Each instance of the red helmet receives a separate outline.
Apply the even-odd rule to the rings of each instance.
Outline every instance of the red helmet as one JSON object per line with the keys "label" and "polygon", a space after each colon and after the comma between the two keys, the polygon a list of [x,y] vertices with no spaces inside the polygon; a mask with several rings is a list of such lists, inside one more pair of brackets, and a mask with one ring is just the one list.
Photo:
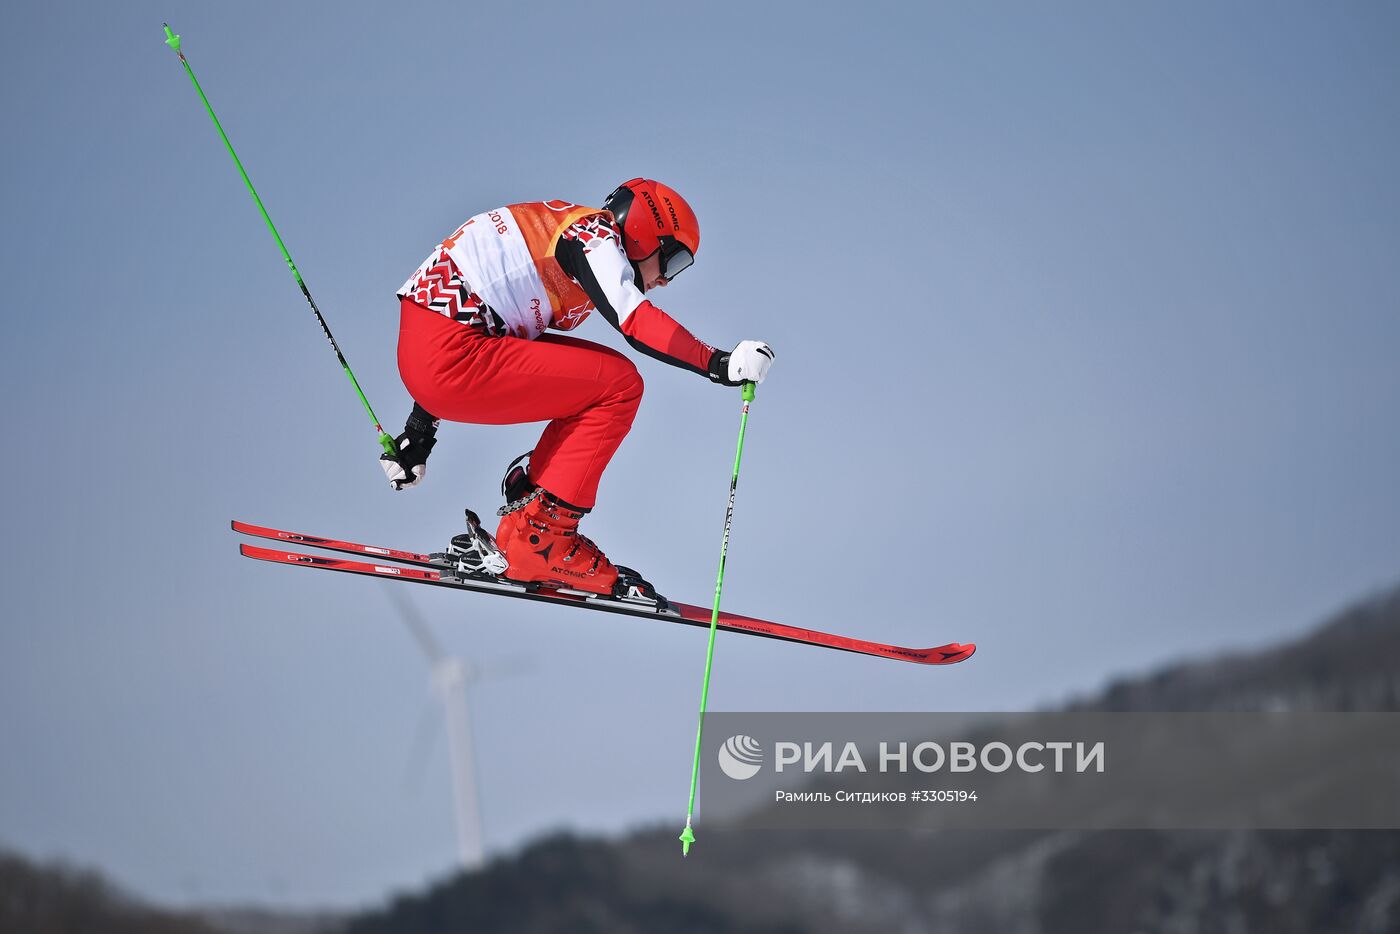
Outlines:
{"label": "red helmet", "polygon": [[661,275],[669,280],[692,264],[699,245],[700,236],[697,218],[688,203],[673,189],[652,179],[634,178],[622,184],[607,197],[603,207],[612,213],[623,236],[625,250],[630,261],[639,262],[661,250]]}

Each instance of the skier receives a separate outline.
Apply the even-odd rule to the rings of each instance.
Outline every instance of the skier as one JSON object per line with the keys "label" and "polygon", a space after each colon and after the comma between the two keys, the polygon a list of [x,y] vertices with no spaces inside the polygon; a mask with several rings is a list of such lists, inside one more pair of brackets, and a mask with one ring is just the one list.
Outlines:
{"label": "skier", "polygon": [[394,454],[380,457],[387,477],[396,491],[421,483],[440,419],[481,425],[549,421],[526,466],[519,457],[508,469],[501,488],[507,500],[493,545],[468,512],[469,533],[452,539],[464,568],[500,573],[510,580],[558,585],[604,595],[621,595],[640,580],[625,567],[620,571],[591,540],[577,532],[579,521],[595,504],[600,477],[631,426],[643,393],[643,380],[628,357],[597,343],[544,332],[573,330],[596,309],[638,351],[726,386],[763,381],[775,356],[766,343],[747,339],[728,352],[702,342],[644,296],[692,265],[699,245],[699,224],[689,204],[672,188],[651,179],[633,178],[615,189],[598,209],[557,200],[509,205],[471,217],[434,250],[397,293],[402,302],[397,360],[403,383],[415,402]]}

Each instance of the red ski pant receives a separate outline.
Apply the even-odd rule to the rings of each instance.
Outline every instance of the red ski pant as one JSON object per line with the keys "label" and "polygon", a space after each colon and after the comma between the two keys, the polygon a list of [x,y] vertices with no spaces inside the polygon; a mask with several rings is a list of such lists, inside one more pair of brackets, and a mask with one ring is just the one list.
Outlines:
{"label": "red ski pant", "polygon": [[491,337],[406,299],[402,301],[397,366],[410,395],[436,418],[475,424],[512,424],[549,420],[531,458],[530,480],[566,503],[587,510],[595,505],[600,477],[631,426],[643,393],[643,380],[630,359],[607,347],[576,338],[546,334],[532,341],[513,337]]}

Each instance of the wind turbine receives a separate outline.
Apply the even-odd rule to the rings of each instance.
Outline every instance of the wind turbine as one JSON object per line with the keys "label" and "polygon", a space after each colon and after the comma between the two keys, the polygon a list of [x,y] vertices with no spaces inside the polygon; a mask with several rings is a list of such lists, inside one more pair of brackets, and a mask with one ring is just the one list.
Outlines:
{"label": "wind turbine", "polygon": [[424,654],[430,670],[431,683],[444,706],[451,769],[453,798],[459,860],[462,870],[473,870],[484,862],[480,805],[475,772],[470,718],[466,693],[469,685],[481,679],[481,672],[463,660],[445,653],[415,606],[400,589],[389,587],[387,591],[400,616]]}

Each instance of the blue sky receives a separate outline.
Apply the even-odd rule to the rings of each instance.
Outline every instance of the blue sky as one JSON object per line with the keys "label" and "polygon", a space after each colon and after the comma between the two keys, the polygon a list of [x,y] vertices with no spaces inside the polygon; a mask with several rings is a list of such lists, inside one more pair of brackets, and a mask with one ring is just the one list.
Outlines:
{"label": "blue sky", "polygon": [[[372,403],[396,427],[410,405],[394,369],[395,289],[441,237],[472,213],[517,200],[600,201],[620,180],[643,173],[675,184],[700,213],[704,240],[697,266],[659,296],[664,307],[712,344],[769,340],[779,360],[754,404],[726,584],[726,606],[752,615],[907,644],[978,641],[977,658],[935,671],[737,637],[719,639],[711,703],[721,710],[1011,710],[1050,702],[1169,660],[1274,642],[1400,576],[1400,446],[1398,129],[1400,15],[1391,4],[731,5],[299,5],[192,9],[141,2],[102,6],[11,5],[3,33],[5,337],[0,382],[12,429],[0,660],[0,843],[103,867],[142,894],[173,901],[360,904],[448,869],[454,848],[442,744],[421,780],[404,781],[427,694],[427,670],[379,584],[258,565],[238,559],[231,517],[427,551],[455,532],[462,507],[493,509],[501,470],[538,435],[538,426],[446,428],[423,488],[390,493],[365,419],[160,30],[171,23]],[[608,830],[683,818],[704,643],[701,632],[433,591],[413,594],[450,650],[482,663],[525,654],[533,667],[473,692],[488,845],[498,852],[553,826]],[[737,395],[643,358],[648,396],[584,529],[617,559],[640,567],[670,596],[701,603],[710,594],[738,415]],[[580,335],[623,347],[602,320]]]}

